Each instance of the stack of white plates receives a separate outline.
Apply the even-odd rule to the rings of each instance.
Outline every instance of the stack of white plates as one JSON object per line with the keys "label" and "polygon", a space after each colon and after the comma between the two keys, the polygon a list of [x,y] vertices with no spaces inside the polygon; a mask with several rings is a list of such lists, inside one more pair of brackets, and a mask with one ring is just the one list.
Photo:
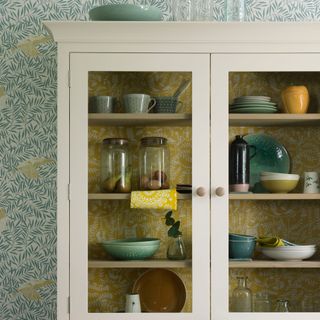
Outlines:
{"label": "stack of white plates", "polygon": [[266,96],[240,96],[242,97],[235,98],[233,104],[230,105],[230,113],[274,113],[278,111],[276,103],[271,102],[271,98]]}
{"label": "stack of white plates", "polygon": [[269,247],[263,247],[262,249],[262,253],[266,256],[276,260],[286,261],[295,260],[300,260],[307,259],[314,255],[316,251],[316,245],[295,245],[291,246]]}

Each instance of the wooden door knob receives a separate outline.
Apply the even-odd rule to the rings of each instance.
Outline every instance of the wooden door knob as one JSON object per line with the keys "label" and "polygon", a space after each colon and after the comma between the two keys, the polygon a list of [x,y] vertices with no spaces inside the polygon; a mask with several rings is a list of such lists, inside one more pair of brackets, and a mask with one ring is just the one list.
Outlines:
{"label": "wooden door knob", "polygon": [[204,197],[206,193],[205,188],[203,187],[198,187],[196,190],[196,194],[200,197]]}
{"label": "wooden door knob", "polygon": [[217,196],[221,197],[225,195],[225,189],[223,187],[220,187],[216,188],[215,192]]}

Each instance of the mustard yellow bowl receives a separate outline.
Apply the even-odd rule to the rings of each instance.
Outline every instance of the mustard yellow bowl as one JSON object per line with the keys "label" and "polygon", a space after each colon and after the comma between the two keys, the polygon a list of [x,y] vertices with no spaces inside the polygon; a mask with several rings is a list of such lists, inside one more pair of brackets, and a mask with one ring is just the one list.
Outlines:
{"label": "mustard yellow bowl", "polygon": [[264,188],[268,191],[272,193],[287,193],[293,190],[297,186],[299,179],[293,180],[271,180],[261,179],[261,183]]}

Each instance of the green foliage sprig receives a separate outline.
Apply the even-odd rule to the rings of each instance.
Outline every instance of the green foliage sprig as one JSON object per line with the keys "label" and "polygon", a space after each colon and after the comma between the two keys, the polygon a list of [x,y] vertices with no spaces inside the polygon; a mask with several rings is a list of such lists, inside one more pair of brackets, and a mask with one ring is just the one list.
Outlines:
{"label": "green foliage sprig", "polygon": [[180,226],[180,221],[175,221],[175,220],[172,216],[172,211],[170,211],[166,213],[165,217],[167,226],[171,226],[168,231],[168,236],[171,237],[177,238],[180,235],[182,235],[181,231],[179,230]]}

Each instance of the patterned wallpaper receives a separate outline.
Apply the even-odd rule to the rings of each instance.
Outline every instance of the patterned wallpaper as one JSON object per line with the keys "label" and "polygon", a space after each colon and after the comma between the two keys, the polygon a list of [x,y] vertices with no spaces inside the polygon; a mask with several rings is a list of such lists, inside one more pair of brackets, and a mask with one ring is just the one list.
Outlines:
{"label": "patterned wallpaper", "polygon": [[[56,47],[41,24],[41,20],[86,20],[88,16],[87,12],[92,7],[110,2],[121,3],[127,1],[115,0],[111,1],[103,0],[0,0],[0,159],[0,320],[8,320],[13,319],[30,320],[56,319],[56,201]],[[282,21],[299,21],[320,20],[320,0],[247,0],[247,20]],[[213,0],[215,5],[213,19],[224,20],[225,0]],[[163,10],[165,20],[171,17],[168,4],[162,0],[145,0]]]}

